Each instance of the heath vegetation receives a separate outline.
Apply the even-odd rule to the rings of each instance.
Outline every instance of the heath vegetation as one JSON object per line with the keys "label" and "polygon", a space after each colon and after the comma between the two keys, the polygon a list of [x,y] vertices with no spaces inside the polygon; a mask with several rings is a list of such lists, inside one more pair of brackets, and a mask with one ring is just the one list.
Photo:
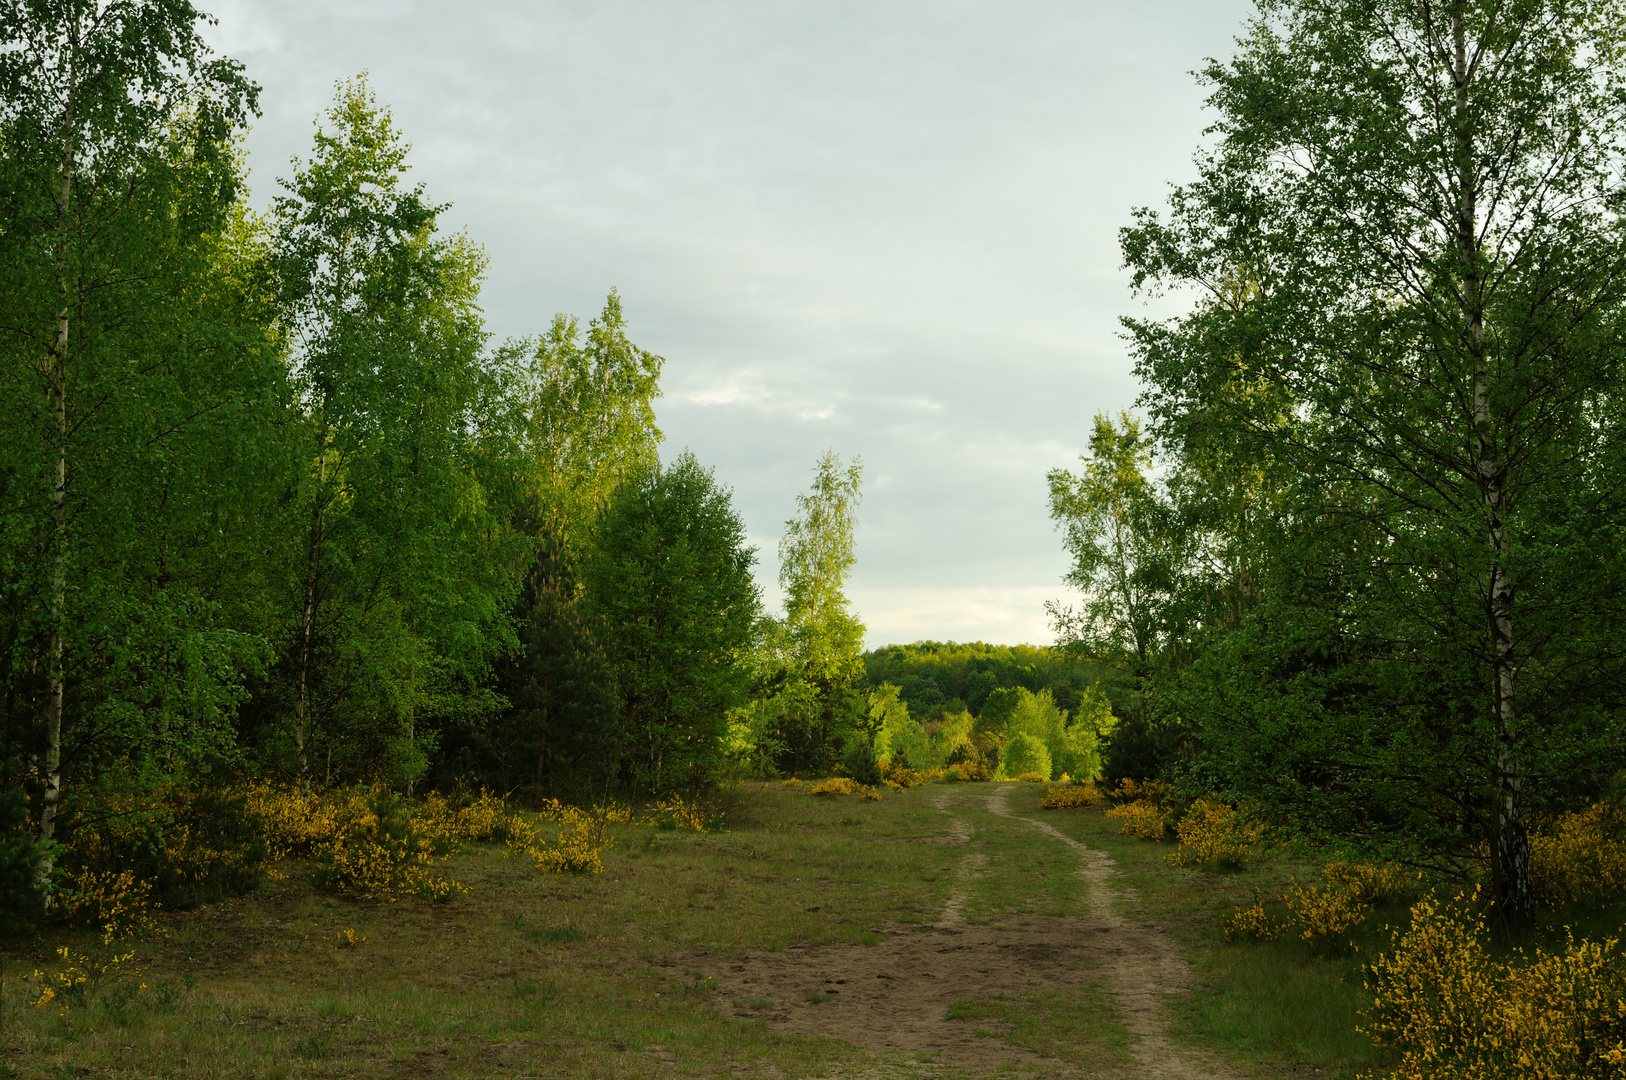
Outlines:
{"label": "heath vegetation", "polygon": [[[732,491],[691,452],[662,453],[660,356],[636,344],[618,292],[588,321],[560,313],[533,334],[494,342],[479,305],[487,255],[410,176],[410,146],[363,76],[344,81],[263,213],[251,204],[242,139],[261,97],[247,70],[209,50],[188,0],[50,0],[0,9],[0,16],[0,976],[0,1077],[485,1075],[512,1068],[585,1076],[978,1072],[980,1038],[1029,1071],[1128,1076],[1150,1044],[1202,1048],[1215,1068],[1382,1078],[1626,1078],[1626,708],[1626,187],[1626,5],[1620,0],[1259,0],[1230,57],[1200,66],[1213,122],[1190,181],[1132,215],[1119,240],[1134,289],[1175,314],[1123,320],[1141,391],[1136,412],[1096,415],[1079,465],[1047,476],[1078,603],[1052,606],[1053,646],[923,641],[870,649],[849,598],[864,466],[831,450],[819,457],[778,543],[780,610],[765,609]],[[864,1050],[839,1032],[783,1033],[854,989],[834,976],[788,996],[718,990],[725,966],[797,947],[859,950],[973,926],[1016,935],[1086,917],[1140,926],[1193,973],[1153,1021],[1124,1013],[1105,967],[1081,959],[1061,983],[955,999],[930,1021],[958,1034],[961,1056]]]}

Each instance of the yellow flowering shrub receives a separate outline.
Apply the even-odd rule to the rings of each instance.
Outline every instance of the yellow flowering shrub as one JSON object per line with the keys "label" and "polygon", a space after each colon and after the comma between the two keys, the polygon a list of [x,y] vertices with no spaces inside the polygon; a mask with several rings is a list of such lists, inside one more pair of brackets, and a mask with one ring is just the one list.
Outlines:
{"label": "yellow flowering shrub", "polygon": [[1113,803],[1121,803],[1137,801],[1146,801],[1160,806],[1168,793],[1168,783],[1155,779],[1139,781],[1124,777],[1110,793]]}
{"label": "yellow flowering shrub", "polygon": [[1131,779],[1123,779],[1107,797],[1115,804],[1106,812],[1106,816],[1121,821],[1120,834],[1146,840],[1161,840],[1167,832],[1167,822],[1162,803],[1168,792],[1167,784],[1157,780],[1137,782]]}
{"label": "yellow flowering shrub", "polygon": [[436,858],[434,841],[427,837],[401,836],[364,822],[355,831],[345,834],[318,851],[313,881],[319,888],[347,892],[392,903],[404,896],[412,895],[437,902],[445,902],[468,890],[464,884],[435,873],[432,868]]}
{"label": "yellow flowering shrub", "polygon": [[1048,777],[1038,772],[1027,772],[1010,778],[1010,782],[1043,783],[1048,782]]}
{"label": "yellow flowering shrub", "polygon": [[944,770],[944,777],[945,781],[974,782],[982,782],[990,779],[990,772],[982,762],[970,759],[966,759],[949,767]]}
{"label": "yellow flowering shrub", "polygon": [[695,800],[686,800],[679,794],[674,794],[654,804],[647,813],[643,823],[657,827],[683,829],[704,833],[723,816],[717,807]]}
{"label": "yellow flowering shrub", "polygon": [[88,1004],[104,985],[130,982],[140,977],[141,969],[128,966],[135,956],[134,950],[119,951],[119,943],[138,936],[164,936],[164,930],[156,923],[156,905],[151,899],[151,881],[136,878],[133,871],[108,872],[87,870],[71,874],[54,895],[52,909],[57,918],[70,924],[93,925],[101,929],[100,945],[84,952],[64,945],[55,951],[62,963],[55,971],[36,970],[24,980],[34,982],[39,989],[31,1004],[36,1008],[55,1007],[62,1011]]}
{"label": "yellow flowering shrub", "polygon": [[1166,832],[1166,824],[1162,810],[1156,803],[1141,799],[1132,802],[1120,804],[1107,810],[1106,816],[1121,821],[1120,834],[1146,840],[1161,840]]}
{"label": "yellow flowering shrub", "polygon": [[1083,784],[1066,784],[1054,785],[1046,789],[1040,800],[1039,806],[1043,809],[1060,809],[1092,806],[1102,801],[1104,797],[1092,782]]}
{"label": "yellow flowering shrub", "polygon": [[434,872],[435,861],[457,849],[413,819],[412,804],[380,787],[339,791],[311,802],[294,795],[291,806],[302,800],[324,832],[316,839],[314,827],[306,830],[312,837],[312,878],[317,887],[392,902],[409,894],[441,903],[467,891],[467,887]]}
{"label": "yellow flowering shrub", "polygon": [[1317,954],[1344,952],[1349,946],[1348,932],[1364,920],[1367,911],[1354,891],[1341,885],[1331,883],[1306,887],[1296,882],[1294,886],[1283,898],[1290,915],[1290,929]]}
{"label": "yellow flowering shrub", "polygon": [[809,794],[817,796],[827,795],[858,794],[866,787],[847,777],[831,777],[809,788]]}
{"label": "yellow flowering shrub", "polygon": [[148,886],[152,903],[171,908],[183,908],[253,891],[264,879],[269,853],[245,799],[236,788],[187,782],[168,776],[155,777],[132,767],[112,769],[83,786],[66,802],[57,839],[65,845],[56,864],[63,873],[113,875],[128,873]]}
{"label": "yellow flowering shrub", "polygon": [[1326,882],[1347,889],[1361,905],[1371,906],[1392,902],[1401,898],[1420,879],[1418,874],[1394,863],[1377,864],[1334,861],[1323,867],[1321,875]]}
{"label": "yellow flowering shrub", "polygon": [[337,950],[350,950],[358,948],[368,940],[366,936],[357,934],[353,928],[347,928],[334,933],[331,937],[327,938]]}
{"label": "yellow flowering shrub", "polygon": [[1586,810],[1561,816],[1546,835],[1530,836],[1531,877],[1536,902],[1547,907],[1611,897],[1626,891],[1626,817],[1617,806],[1599,802]]}
{"label": "yellow flowering shrub", "polygon": [[139,936],[161,936],[165,933],[156,921],[157,904],[152,900],[150,880],[137,877],[134,871],[111,871],[81,870],[67,872],[53,894],[51,914],[59,921],[72,925],[97,927],[109,942]]}
{"label": "yellow flowering shrub", "polygon": [[500,796],[481,790],[477,796],[453,799],[436,792],[428,793],[413,809],[413,819],[425,833],[453,842],[464,841],[505,843],[517,820],[516,811]]}
{"label": "yellow flowering shrub", "polygon": [[1246,908],[1238,908],[1221,923],[1227,941],[1249,941],[1272,940],[1278,935],[1280,927],[1271,920],[1265,908],[1262,898],[1256,888],[1253,904]]}
{"label": "yellow flowering shrub", "polygon": [[1262,824],[1245,822],[1235,808],[1213,799],[1199,799],[1191,805],[1175,828],[1181,847],[1166,858],[1171,865],[1212,864],[1227,868],[1238,868],[1246,864],[1263,830]]}
{"label": "yellow flowering shrub", "polygon": [[1626,968],[1613,939],[1600,942],[1568,940],[1562,952],[1516,952],[1504,961],[1489,954],[1487,926],[1472,908],[1474,898],[1459,896],[1449,904],[1429,895],[1412,907],[1410,927],[1391,936],[1392,949],[1367,967],[1365,986],[1374,996],[1364,1032],[1400,1053],[1402,1059],[1389,1080],[1575,1080],[1626,1077]]}
{"label": "yellow flowering shrub", "polygon": [[899,766],[887,761],[882,767],[882,779],[884,784],[896,790],[903,790],[919,786],[930,781],[931,777],[916,770]]}
{"label": "yellow flowering shrub", "polygon": [[580,808],[549,799],[540,809],[539,818],[557,827],[556,839],[552,843],[538,838],[538,828],[515,829],[508,841],[511,848],[525,851],[538,869],[556,873],[603,873],[602,852],[613,846],[614,841],[608,834],[609,824],[628,824],[631,819],[631,810],[620,806]]}
{"label": "yellow flowering shrub", "polygon": [[104,935],[102,946],[94,955],[76,951],[65,945],[54,952],[62,961],[62,966],[54,971],[35,970],[26,980],[38,985],[38,992],[31,1004],[34,1008],[42,1009],[53,1006],[65,1012],[69,1007],[82,1007],[93,1000],[98,990],[107,985],[127,982],[139,978],[142,969],[126,967],[135,956],[134,950],[119,953],[113,946],[116,939],[109,935]]}
{"label": "yellow flowering shrub", "polygon": [[278,787],[262,780],[242,785],[248,807],[260,820],[273,860],[314,855],[318,847],[329,842],[343,831],[345,821],[355,816],[354,790],[323,794],[291,787]]}

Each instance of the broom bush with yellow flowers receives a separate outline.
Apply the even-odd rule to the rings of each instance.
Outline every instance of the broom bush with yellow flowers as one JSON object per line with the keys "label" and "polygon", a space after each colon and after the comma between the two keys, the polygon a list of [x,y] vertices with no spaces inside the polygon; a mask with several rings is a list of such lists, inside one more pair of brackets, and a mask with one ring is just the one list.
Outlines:
{"label": "broom bush with yellow flowers", "polygon": [[319,888],[393,902],[407,894],[442,903],[468,890],[465,885],[435,872],[434,863],[457,850],[455,843],[448,845],[442,837],[415,820],[409,800],[375,788],[363,796],[346,799],[336,817],[336,829],[312,851],[312,881]]}
{"label": "broom bush with yellow flowers", "polygon": [[1570,935],[1559,949],[1515,949],[1504,957],[1494,956],[1476,892],[1444,900],[1436,895],[1425,896],[1412,907],[1409,927],[1392,935],[1390,950],[1366,967],[1365,987],[1374,997],[1363,1030],[1380,1044],[1392,1048],[1401,1059],[1385,1080],[1618,1080],[1626,1075],[1626,966],[1616,940],[1577,941]]}
{"label": "broom bush with yellow flowers", "polygon": [[1394,902],[1419,886],[1419,875],[1397,865],[1335,861],[1321,868],[1318,882],[1296,882],[1276,900],[1285,914],[1281,919],[1272,918],[1257,888],[1252,905],[1238,908],[1221,923],[1227,940],[1254,941],[1284,938],[1298,940],[1316,955],[1333,955],[1353,951],[1352,934],[1375,908]]}
{"label": "broom bush with yellow flowers", "polygon": [[1169,785],[1159,780],[1136,781],[1125,779],[1106,795],[1113,805],[1106,813],[1107,817],[1120,821],[1120,832],[1124,835],[1146,840],[1161,840],[1167,834],[1168,822],[1165,801],[1169,795]]}
{"label": "broom bush with yellow flowers", "polygon": [[1040,809],[1063,809],[1093,806],[1103,801],[1104,796],[1094,783],[1066,783],[1047,787],[1039,802]]}
{"label": "broom bush with yellow flowers", "polygon": [[54,951],[60,963],[51,969],[38,969],[25,979],[35,986],[32,1004],[36,1009],[53,1008],[64,1014],[71,1008],[82,1008],[108,987],[124,985],[139,993],[141,969],[133,966],[137,952],[128,943],[136,938],[165,936],[156,918],[157,904],[152,895],[152,882],[129,871],[105,871],[82,869],[63,872],[49,912],[55,921],[66,926],[93,927],[98,933],[97,943],[88,947],[62,946]]}
{"label": "broom bush with yellow flowers", "polygon": [[1247,863],[1264,831],[1262,823],[1249,820],[1234,807],[1213,797],[1195,800],[1180,819],[1175,830],[1180,843],[1179,849],[1165,858],[1173,866],[1205,864],[1228,869],[1239,869]]}

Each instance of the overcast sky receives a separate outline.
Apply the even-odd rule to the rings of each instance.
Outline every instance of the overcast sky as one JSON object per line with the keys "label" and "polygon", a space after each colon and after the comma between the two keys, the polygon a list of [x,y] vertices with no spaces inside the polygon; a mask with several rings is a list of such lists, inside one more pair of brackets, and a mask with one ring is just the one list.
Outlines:
{"label": "overcast sky", "polygon": [[658,410],[668,457],[688,446],[731,488],[755,545],[766,600],[777,606],[775,545],[819,452],[862,455],[866,478],[851,596],[874,645],[923,639],[1049,643],[1044,600],[1065,597],[1066,558],[1046,511],[1045,471],[1077,462],[1094,412],[1129,407],[1137,392],[1116,319],[1141,309],[1121,268],[1115,235],[1137,205],[1162,203],[1169,183],[1186,179],[1206,120],[1191,72],[1207,56],[1227,56],[1249,7],[1239,0],[820,2],[408,2],[404,0],[202,0],[220,21],[210,38],[263,86],[263,112],[248,139],[256,203],[265,205],[293,155],[307,153],[316,115],[331,101],[335,81],[364,70],[413,146],[414,177],[491,256],[484,311],[498,338],[540,331],[558,310],[592,316],[612,286],[621,291],[635,342],[667,358]]}

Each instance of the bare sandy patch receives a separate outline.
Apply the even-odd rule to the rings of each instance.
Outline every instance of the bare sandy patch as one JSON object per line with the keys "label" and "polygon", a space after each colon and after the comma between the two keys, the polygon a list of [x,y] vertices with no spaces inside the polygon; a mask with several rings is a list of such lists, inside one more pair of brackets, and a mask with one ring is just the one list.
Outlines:
{"label": "bare sandy patch", "polygon": [[[976,1023],[946,1018],[956,1001],[1073,989],[1086,980],[1104,982],[1118,1005],[1119,1020],[1134,1036],[1135,1075],[1150,1080],[1229,1080],[1231,1073],[1205,1056],[1172,1044],[1164,1028],[1163,1002],[1191,986],[1192,972],[1158,928],[1123,918],[1116,911],[1115,866],[1110,857],[1062,834],[1047,822],[1017,817],[1077,851],[1090,896],[1087,914],[1065,918],[1014,916],[997,926],[968,924],[963,916],[969,883],[986,870],[987,855],[970,851],[960,860],[957,885],[937,920],[929,926],[892,928],[878,944],[793,947],[775,951],[751,950],[721,970],[706,964],[724,1001],[740,1002],[737,1013],[767,1020],[789,1033],[839,1038],[874,1051],[930,1056],[941,1065],[979,1073],[1019,1065],[1027,1075],[1077,1076],[1092,1072],[1025,1052],[997,1038],[978,1036]],[[991,795],[940,794],[935,805],[950,819],[948,835],[927,840],[946,846],[971,846],[973,829],[952,811],[959,800],[977,798],[994,814],[1015,818],[1001,791]]]}

